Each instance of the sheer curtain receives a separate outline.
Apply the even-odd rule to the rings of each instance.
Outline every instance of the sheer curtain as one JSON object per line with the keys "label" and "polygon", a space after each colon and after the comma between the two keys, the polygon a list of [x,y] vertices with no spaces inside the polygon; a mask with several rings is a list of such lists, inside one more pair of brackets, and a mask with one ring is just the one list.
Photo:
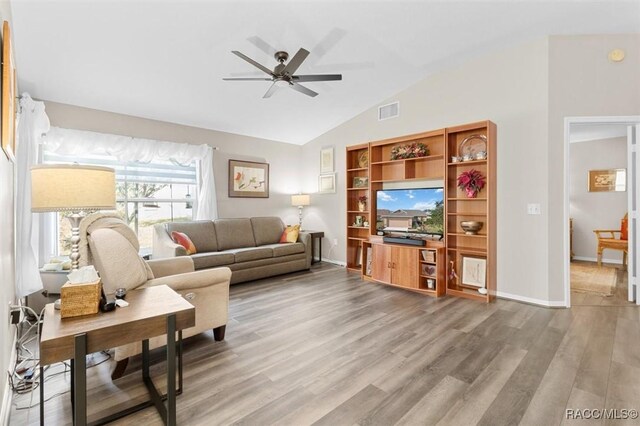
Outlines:
{"label": "sheer curtain", "polygon": [[31,166],[37,163],[38,146],[43,134],[49,130],[49,121],[45,111],[45,106],[43,102],[36,102],[26,92],[20,99],[20,112],[17,129],[16,174],[17,188],[16,207],[16,292],[18,297],[24,297],[43,288],[38,268],[37,254],[38,240],[38,222],[31,211],[31,181],[30,170]]}
{"label": "sheer curtain", "polygon": [[169,160],[181,165],[188,166],[195,160],[198,172],[198,199],[196,215],[196,219],[217,219],[217,206],[213,168],[213,147],[204,144],[198,145],[161,141],[85,131],[52,127],[43,139],[43,144],[46,150],[57,154],[74,156],[95,155],[110,155],[123,162],[132,161],[147,163],[156,160]]}

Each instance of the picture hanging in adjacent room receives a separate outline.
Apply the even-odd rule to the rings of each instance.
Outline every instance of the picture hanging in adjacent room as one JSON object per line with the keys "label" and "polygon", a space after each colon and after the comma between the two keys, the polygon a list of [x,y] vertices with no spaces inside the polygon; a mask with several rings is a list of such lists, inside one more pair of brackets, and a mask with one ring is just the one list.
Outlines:
{"label": "picture hanging in adjacent room", "polygon": [[486,259],[481,258],[462,256],[462,284],[482,288],[486,286]]}
{"label": "picture hanging in adjacent room", "polygon": [[3,26],[2,55],[2,104],[1,108],[2,114],[1,126],[2,124],[1,139],[2,148],[10,161],[14,162],[16,149],[15,142],[16,101],[17,91],[17,82],[11,43],[11,35],[8,21],[4,21]]}
{"label": "picture hanging in adjacent room", "polygon": [[626,191],[626,169],[611,169],[607,170],[589,170],[589,192],[612,192],[610,191],[622,192]]}
{"label": "picture hanging in adjacent room", "polygon": [[318,190],[319,193],[336,193],[336,176],[335,172],[330,174],[319,175]]}
{"label": "picture hanging in adjacent room", "polygon": [[264,163],[235,160],[229,160],[229,175],[228,196],[234,198],[269,198],[269,163]]}
{"label": "picture hanging in adjacent room", "polygon": [[321,153],[320,158],[321,161],[320,166],[320,173],[323,174],[330,173],[334,172],[334,147],[326,147],[321,149]]}

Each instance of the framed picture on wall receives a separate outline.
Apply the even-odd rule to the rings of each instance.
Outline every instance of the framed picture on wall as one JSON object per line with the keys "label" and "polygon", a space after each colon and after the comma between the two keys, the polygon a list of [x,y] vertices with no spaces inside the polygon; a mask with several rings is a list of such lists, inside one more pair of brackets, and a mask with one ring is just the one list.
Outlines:
{"label": "framed picture on wall", "polygon": [[320,158],[321,162],[320,163],[320,173],[323,174],[330,173],[334,172],[334,147],[326,147],[321,149]]}
{"label": "framed picture on wall", "polygon": [[618,192],[622,192],[626,191],[626,169],[610,169],[606,170],[589,170],[589,186],[588,188],[589,192],[608,192],[613,191]]}
{"label": "framed picture on wall", "polygon": [[232,198],[269,198],[269,163],[264,163],[235,160],[229,160],[229,175],[228,196]]}
{"label": "framed picture on wall", "polygon": [[11,39],[11,35],[8,21],[4,21],[3,26],[2,55],[2,98],[1,96],[2,104],[1,108],[2,114],[1,124],[2,128],[1,133],[1,144],[3,150],[10,161],[15,162],[15,154],[16,150],[15,139],[16,104],[17,88],[16,69],[15,71]]}
{"label": "framed picture on wall", "polygon": [[335,172],[330,174],[319,175],[318,192],[321,193],[336,193],[336,176]]}

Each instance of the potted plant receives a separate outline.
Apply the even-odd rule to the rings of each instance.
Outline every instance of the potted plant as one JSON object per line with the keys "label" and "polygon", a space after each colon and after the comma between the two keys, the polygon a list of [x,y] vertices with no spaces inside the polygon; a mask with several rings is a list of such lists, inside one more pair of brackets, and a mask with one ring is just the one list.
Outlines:
{"label": "potted plant", "polygon": [[459,188],[465,192],[468,198],[475,198],[479,191],[483,189],[486,183],[485,177],[478,171],[474,169],[470,169],[472,170],[462,172],[457,178],[457,184]]}
{"label": "potted plant", "polygon": [[360,212],[362,212],[366,211],[366,204],[368,199],[366,195],[365,195],[358,197],[358,208]]}

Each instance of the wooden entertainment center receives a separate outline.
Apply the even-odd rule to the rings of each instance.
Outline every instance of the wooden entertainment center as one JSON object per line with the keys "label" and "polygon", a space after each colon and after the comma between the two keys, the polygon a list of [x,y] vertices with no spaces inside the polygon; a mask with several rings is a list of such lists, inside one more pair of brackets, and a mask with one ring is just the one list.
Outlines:
{"label": "wooden entertainment center", "polygon": [[[450,295],[488,302],[495,298],[496,282],[496,125],[490,121],[484,121],[352,146],[346,148],[347,246],[347,267],[350,271],[359,272],[365,281],[382,283],[436,297]],[[442,187],[444,191],[444,226],[443,239],[427,238],[424,246],[385,243],[382,236],[377,235],[377,192],[393,188],[424,188]],[[475,169],[484,177],[485,185],[474,197],[458,187],[458,175]],[[414,143],[423,144],[428,148],[428,155],[409,158],[392,159],[392,151]],[[463,230],[460,223],[464,221],[483,222],[480,230],[471,232]]]}

